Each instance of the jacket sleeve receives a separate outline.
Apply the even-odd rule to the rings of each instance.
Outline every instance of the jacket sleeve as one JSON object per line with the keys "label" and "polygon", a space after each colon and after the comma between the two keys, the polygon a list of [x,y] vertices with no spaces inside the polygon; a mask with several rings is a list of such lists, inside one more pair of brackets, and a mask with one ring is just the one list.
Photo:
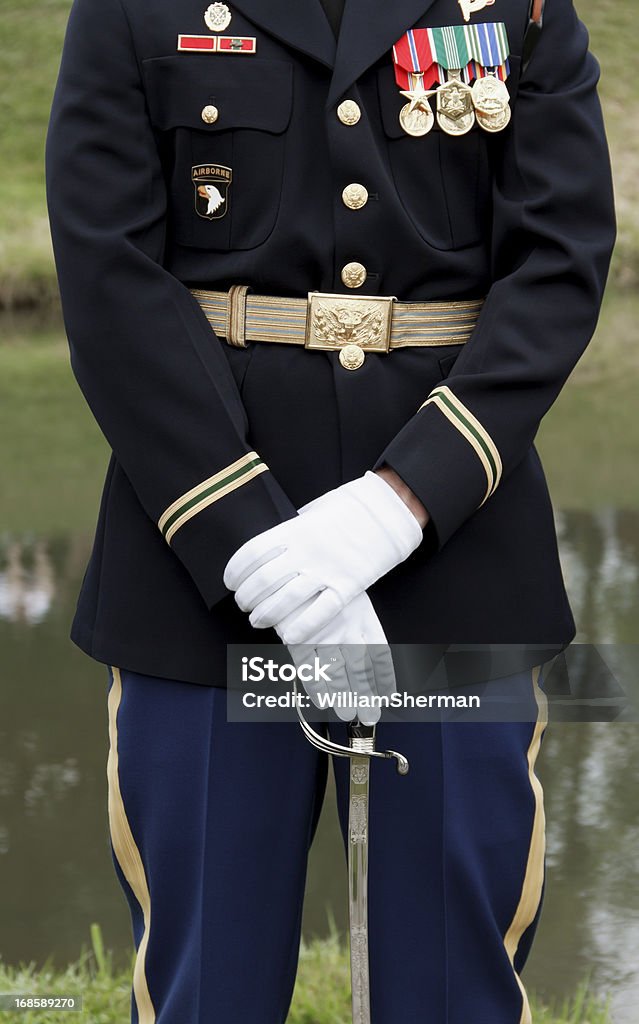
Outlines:
{"label": "jacket sleeve", "polygon": [[165,238],[166,193],[159,156],[147,115],[139,68],[126,15],[118,0],[75,0],[68,24],[46,142],[46,184],[51,233],[73,370],[90,408],[146,512],[190,574],[209,608],[228,592],[221,579],[227,559],[246,539],[294,515],[295,509],[247,438],[247,417],[222,347],[189,289],[162,267]]}
{"label": "jacket sleeve", "polygon": [[587,31],[574,12],[572,0],[547,0],[539,41],[521,77],[510,126],[488,142],[494,148],[493,175],[492,283],[473,335],[460,352],[447,378],[425,396],[423,404],[384,450],[374,468],[389,464],[419,497],[431,516],[430,543],[440,548],[467,519],[487,501],[532,445],[538,426],[594,332],[615,237],[615,220],[609,155],[597,92],[599,65],[588,49]]}

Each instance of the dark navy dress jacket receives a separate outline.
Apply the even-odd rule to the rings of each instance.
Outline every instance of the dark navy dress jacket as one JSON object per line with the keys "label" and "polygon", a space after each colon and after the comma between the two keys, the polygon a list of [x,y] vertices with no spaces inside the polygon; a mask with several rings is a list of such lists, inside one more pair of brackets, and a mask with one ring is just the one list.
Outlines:
{"label": "dark navy dress jacket", "polygon": [[[593,334],[615,234],[609,158],[597,92],[599,69],[571,0],[546,0],[542,29],[529,61],[524,50],[531,0],[498,0],[472,16],[472,22],[503,21],[510,41],[510,125],[494,135],[475,127],[459,138],[438,130],[412,138],[398,124],[402,98],[394,79],[392,46],[409,28],[463,24],[458,0],[347,0],[337,41],[319,0],[232,0],[230,34],[256,39],[255,53],[177,51],[178,33],[206,34],[203,0],[75,0],[68,27],[46,145],[47,196],[65,322],[76,378],[112,450],[92,552],[71,633],[76,643],[96,659],[135,671],[204,684],[224,685],[226,642],[278,640],[272,631],[253,631],[222,582],[226,560],[246,539],[293,515],[303,502],[386,462],[409,484],[431,514],[423,542],[410,558],[373,586],[370,595],[391,643],[568,644],[575,630],[561,575],[550,499],[534,442],[536,430]],[[309,290],[347,293],[340,270],[354,260],[367,270],[361,293],[411,300],[486,299],[477,326],[467,344],[369,354],[357,372],[342,368],[336,353],[258,342],[234,349],[214,333],[189,288],[249,284],[255,293],[305,297]],[[192,169],[207,163],[232,168],[225,215],[210,219],[198,211]],[[352,182],[365,184],[370,200],[358,211],[345,207],[341,190]],[[344,99],[359,104],[360,120],[345,125],[336,110]],[[182,521],[168,543],[160,526],[174,510]],[[198,510],[198,496],[212,486],[217,497]],[[206,104],[219,110],[212,124],[201,118]],[[442,386],[449,403],[425,400]]]}

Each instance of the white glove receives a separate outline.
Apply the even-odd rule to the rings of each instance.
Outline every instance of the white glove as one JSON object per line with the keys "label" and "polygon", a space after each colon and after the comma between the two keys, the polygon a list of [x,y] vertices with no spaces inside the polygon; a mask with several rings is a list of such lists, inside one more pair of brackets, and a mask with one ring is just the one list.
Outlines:
{"label": "white glove", "polygon": [[[328,625],[304,644],[289,644],[288,648],[296,668],[318,657],[321,663],[331,665],[326,674],[330,676],[330,683],[323,679],[303,680],[304,688],[315,705],[325,711],[331,706],[340,719],[349,721],[357,716],[363,724],[372,725],[379,720],[382,708],[370,706],[370,698],[376,695],[389,696],[397,691],[392,655],[381,624],[368,595],[362,592],[334,617]],[[348,695],[350,691],[360,703],[346,699],[343,706],[336,700],[332,706],[327,703],[329,695]],[[361,705],[362,697],[369,703],[368,707]]]}
{"label": "white glove", "polygon": [[227,564],[224,574],[224,585],[236,592],[235,599],[241,610],[250,613],[250,622],[256,628],[277,627],[285,644],[303,643],[316,634],[355,597],[405,559],[421,542],[423,535],[418,521],[392,487],[376,473],[368,471],[363,476],[326,493],[301,508],[299,515],[253,537],[237,550]]}

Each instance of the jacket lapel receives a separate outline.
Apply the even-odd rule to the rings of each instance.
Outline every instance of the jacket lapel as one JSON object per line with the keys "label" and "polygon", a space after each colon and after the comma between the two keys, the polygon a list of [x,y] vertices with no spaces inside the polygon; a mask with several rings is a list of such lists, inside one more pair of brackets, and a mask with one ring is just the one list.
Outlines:
{"label": "jacket lapel", "polygon": [[337,44],[330,25],[319,0],[233,0],[233,4],[253,22],[278,39],[334,70],[326,106],[334,104],[353,82],[386,51],[431,7],[435,0],[346,0]]}
{"label": "jacket lapel", "polygon": [[319,0],[232,0],[232,4],[254,23],[276,38],[315,59],[329,68],[334,66],[336,50],[336,39]]}
{"label": "jacket lapel", "polygon": [[364,71],[378,60],[394,43],[426,13],[436,0],[347,0],[340,29],[335,65],[326,106],[336,103],[346,90]]}

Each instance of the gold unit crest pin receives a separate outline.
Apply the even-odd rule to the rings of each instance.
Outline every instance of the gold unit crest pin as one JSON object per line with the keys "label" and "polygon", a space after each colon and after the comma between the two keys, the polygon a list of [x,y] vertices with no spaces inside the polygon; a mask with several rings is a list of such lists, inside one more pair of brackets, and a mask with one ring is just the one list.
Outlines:
{"label": "gold unit crest pin", "polygon": [[204,12],[204,23],[213,35],[189,33],[179,33],[177,39],[177,50],[181,52],[219,54],[254,54],[256,50],[256,37],[250,36],[218,35],[230,27],[232,19],[232,12],[226,3],[216,2],[209,5]]}

